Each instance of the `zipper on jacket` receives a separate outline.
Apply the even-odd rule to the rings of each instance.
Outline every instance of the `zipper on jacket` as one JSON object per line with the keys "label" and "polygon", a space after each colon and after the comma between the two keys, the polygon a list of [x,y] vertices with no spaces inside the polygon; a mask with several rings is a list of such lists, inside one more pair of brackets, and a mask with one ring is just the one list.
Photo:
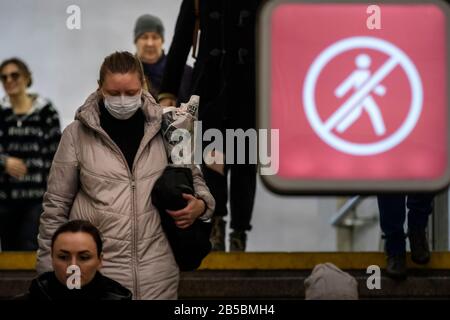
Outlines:
{"label": "zipper on jacket", "polygon": [[137,217],[135,201],[135,188],[136,188],[134,176],[129,167],[124,155],[118,146],[112,140],[106,133],[91,126],[90,126],[93,130],[101,135],[107,143],[121,158],[125,165],[127,169],[129,179],[131,182],[130,186],[132,191],[132,233],[132,264],[133,292],[133,298],[139,300],[140,298],[140,294],[138,277],[137,268],[138,264],[137,249],[137,222]]}
{"label": "zipper on jacket", "polygon": [[136,299],[140,300],[140,292],[138,278],[137,270],[136,269],[138,265],[137,242],[137,229],[138,221],[137,223],[136,202],[136,185],[134,177],[133,176],[131,181],[132,201],[132,211],[133,215],[132,228],[133,231],[132,248],[133,253],[132,254],[135,258],[135,263],[133,269],[133,276],[134,286],[136,289]]}

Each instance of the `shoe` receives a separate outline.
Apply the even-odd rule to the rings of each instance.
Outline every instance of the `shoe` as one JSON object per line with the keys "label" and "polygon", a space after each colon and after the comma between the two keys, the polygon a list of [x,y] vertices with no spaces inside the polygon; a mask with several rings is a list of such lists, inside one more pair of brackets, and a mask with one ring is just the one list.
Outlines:
{"label": "shoe", "polygon": [[408,236],[410,244],[411,252],[411,257],[412,261],[416,263],[421,265],[426,264],[430,261],[430,252],[427,238],[426,234],[426,230],[422,230],[418,231],[414,230],[408,230]]}
{"label": "shoe", "polygon": [[406,259],[406,255],[404,254],[400,254],[398,255],[391,255],[387,257],[387,263],[386,270],[387,276],[393,279],[402,280],[406,279],[407,277]]}
{"label": "shoe", "polygon": [[225,251],[225,229],[226,223],[221,216],[215,216],[217,217],[212,217],[212,229],[210,237],[211,247],[212,245],[212,251]]}
{"label": "shoe", "polygon": [[247,238],[246,231],[233,231],[230,235],[230,251],[239,252],[244,252],[246,248],[246,242]]}

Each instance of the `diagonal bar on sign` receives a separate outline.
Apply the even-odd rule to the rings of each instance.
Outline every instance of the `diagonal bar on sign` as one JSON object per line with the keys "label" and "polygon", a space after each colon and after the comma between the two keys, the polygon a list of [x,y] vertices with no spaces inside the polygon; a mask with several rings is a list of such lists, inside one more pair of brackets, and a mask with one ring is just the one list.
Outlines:
{"label": "diagonal bar on sign", "polygon": [[352,109],[358,106],[358,105],[374,88],[376,86],[395,68],[398,63],[397,58],[391,57],[388,61],[383,64],[363,86],[360,90],[355,93],[338,108],[329,118],[325,123],[324,127],[327,131],[331,131]]}

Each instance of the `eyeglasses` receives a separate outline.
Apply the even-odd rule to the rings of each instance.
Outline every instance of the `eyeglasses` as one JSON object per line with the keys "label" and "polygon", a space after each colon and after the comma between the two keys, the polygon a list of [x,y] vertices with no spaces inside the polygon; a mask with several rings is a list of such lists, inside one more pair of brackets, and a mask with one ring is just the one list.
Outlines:
{"label": "eyeglasses", "polygon": [[20,77],[22,75],[18,72],[13,72],[9,74],[2,74],[0,77],[2,82],[6,82],[10,76],[13,81],[17,81]]}

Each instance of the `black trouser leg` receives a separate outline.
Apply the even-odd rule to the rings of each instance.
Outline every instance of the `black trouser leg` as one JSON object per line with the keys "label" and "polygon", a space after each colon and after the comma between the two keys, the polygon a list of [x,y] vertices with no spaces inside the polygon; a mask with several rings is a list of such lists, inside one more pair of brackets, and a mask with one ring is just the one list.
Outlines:
{"label": "black trouser leg", "polygon": [[377,196],[380,215],[380,224],[385,240],[385,249],[388,256],[392,255],[405,254],[406,250],[406,242],[405,238],[404,225],[406,217],[405,196],[403,195],[381,195]]}
{"label": "black trouser leg", "polygon": [[412,194],[407,197],[407,206],[409,210],[408,215],[408,229],[411,230],[424,231],[428,224],[428,219],[433,209],[433,202],[434,194]]}
{"label": "black trouser leg", "polygon": [[17,210],[16,206],[10,204],[6,205],[0,205],[0,238],[2,251],[19,251],[19,244],[18,231],[20,222],[21,214],[20,210]]}
{"label": "black trouser leg", "polygon": [[240,164],[230,166],[230,198],[231,220],[231,229],[239,231],[246,231],[251,230],[251,221],[256,189],[256,165],[238,165]]}
{"label": "black trouser leg", "polygon": [[214,198],[216,203],[215,210],[213,214],[215,216],[220,216],[225,217],[228,211],[227,208],[228,193],[227,176],[227,172],[225,169],[225,176],[209,168],[204,164],[201,167],[204,178],[207,185],[211,193]]}
{"label": "black trouser leg", "polygon": [[17,230],[18,236],[18,242],[19,250],[26,251],[34,251],[38,249],[38,244],[37,237],[39,230],[39,225],[40,217],[42,213],[42,203],[32,204],[23,206],[23,214]]}

